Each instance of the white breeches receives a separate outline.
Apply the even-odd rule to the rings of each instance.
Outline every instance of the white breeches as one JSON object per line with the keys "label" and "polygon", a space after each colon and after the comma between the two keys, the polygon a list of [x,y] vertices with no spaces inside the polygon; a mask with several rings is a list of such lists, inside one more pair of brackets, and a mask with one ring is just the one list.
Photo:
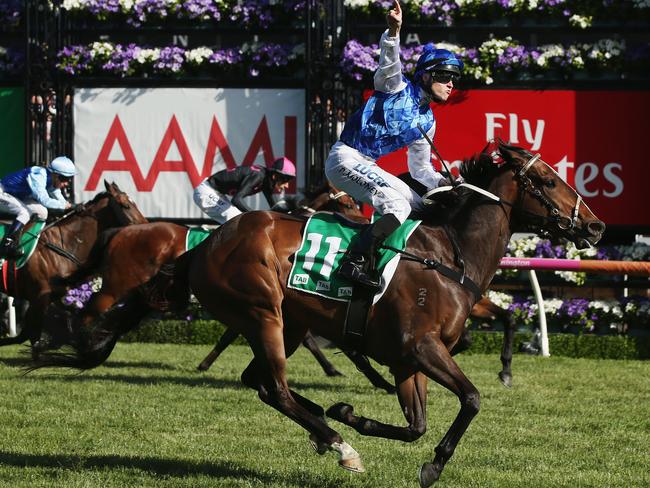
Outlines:
{"label": "white breeches", "polygon": [[229,220],[242,213],[239,209],[232,205],[229,199],[217,191],[208,184],[206,179],[195,188],[193,196],[194,201],[199,208],[211,218],[221,224],[223,224]]}
{"label": "white breeches", "polygon": [[403,181],[378,166],[375,161],[343,143],[339,140],[332,148],[325,163],[325,173],[330,182],[337,188],[344,191],[357,200],[369,204],[380,214],[394,214],[402,224],[413,210],[422,209],[422,202],[420,196],[416,193]]}
{"label": "white breeches", "polygon": [[23,202],[0,188],[0,211],[14,215],[17,221],[18,221],[24,225],[28,223],[32,215],[35,215],[37,219],[45,221],[48,215],[48,211],[46,207],[32,199],[27,199]]}

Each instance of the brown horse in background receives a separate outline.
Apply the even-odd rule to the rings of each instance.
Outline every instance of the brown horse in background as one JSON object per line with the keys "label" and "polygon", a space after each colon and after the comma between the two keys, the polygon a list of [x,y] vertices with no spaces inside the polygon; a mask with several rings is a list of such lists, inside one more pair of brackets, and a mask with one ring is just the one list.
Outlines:
{"label": "brown horse in background", "polygon": [[[46,310],[53,299],[59,298],[65,291],[65,281],[71,279],[94,265],[94,255],[92,251],[101,233],[110,228],[145,222],[147,221],[135,204],[116,184],[105,182],[106,192],[99,193],[90,201],[82,205],[55,222],[46,226],[40,235],[35,250],[22,268],[16,270],[13,285],[3,282],[0,291],[16,298],[29,300],[29,305],[24,318],[20,332],[16,337],[8,337],[0,339],[0,346],[21,343],[29,339],[36,346],[33,350],[34,355],[38,353],[38,346]],[[31,227],[27,227],[25,232],[29,232]]]}
{"label": "brown horse in background", "polygon": [[[243,383],[257,391],[260,399],[306,429],[318,453],[334,450],[340,455],[339,465],[356,472],[364,470],[358,453],[324,421],[324,415],[350,426],[362,434],[413,442],[426,432],[427,380],[432,379],[455,394],[461,405],[456,418],[435,449],[435,459],[422,465],[419,472],[420,487],[430,487],[438,478],[479,408],[480,394],[449,354],[461,335],[478,291],[485,291],[497,269],[512,232],[536,230],[572,240],[580,248],[596,243],[603,235],[604,225],[549,165],[527,151],[500,143],[498,150],[505,163],[497,166],[486,153],[463,163],[461,173],[467,182],[491,192],[497,199],[460,187],[449,213],[433,211],[422,215],[422,222],[410,237],[406,250],[383,297],[371,309],[361,347],[364,353],[390,368],[396,382],[400,405],[408,426],[394,426],[356,415],[352,405],[334,404],[327,411],[289,388],[286,376],[287,359],[303,340],[307,328],[339,345],[346,345],[343,327],[346,304],[290,289],[286,286],[292,264],[290,260],[302,241],[305,220],[270,212],[248,212],[228,222],[195,249],[179,258],[173,270],[165,269],[138,292],[134,292],[95,324],[72,354],[52,354],[35,366],[93,367],[105,361],[121,334],[138,325],[157,295],[182,306],[191,291],[213,316],[244,334],[255,356],[242,375]],[[436,271],[455,270],[457,254],[448,236],[452,235],[465,261],[465,285]]]}
{"label": "brown horse in background", "polygon": [[[55,311],[53,315],[54,320],[47,330],[50,340],[47,347],[53,349],[64,343],[73,343],[77,340],[75,336],[101,314],[126,295],[129,291],[146,282],[156,274],[164,264],[172,261],[186,251],[186,241],[189,228],[185,226],[162,221],[109,230],[104,239],[101,263],[95,273],[102,277],[102,288],[93,295],[85,307],[72,316]],[[305,193],[305,198],[297,202],[294,208],[288,211],[294,215],[309,215],[317,211],[337,211],[354,220],[361,221],[366,219],[352,198],[327,183]],[[375,386],[394,392],[394,387],[380,376],[363,356],[350,352],[351,358],[362,372],[366,373]],[[312,353],[326,373],[333,376],[341,374],[327,359],[318,346],[313,336],[308,333],[303,343]],[[240,335],[227,329],[219,343],[227,342],[226,347]],[[61,320],[72,321],[62,328]]]}

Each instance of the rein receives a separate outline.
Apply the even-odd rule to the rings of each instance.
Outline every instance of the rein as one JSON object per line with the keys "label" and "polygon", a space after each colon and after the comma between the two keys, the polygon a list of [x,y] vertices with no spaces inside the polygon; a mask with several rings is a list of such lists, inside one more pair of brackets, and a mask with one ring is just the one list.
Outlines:
{"label": "rein", "polygon": [[412,253],[398,249],[388,245],[382,245],[381,247],[402,255],[408,260],[418,262],[424,265],[429,269],[432,269],[460,284],[473,293],[476,301],[479,301],[482,297],[482,293],[480,287],[470,278],[466,276],[466,275],[446,266],[442,262],[431,259],[421,257]]}

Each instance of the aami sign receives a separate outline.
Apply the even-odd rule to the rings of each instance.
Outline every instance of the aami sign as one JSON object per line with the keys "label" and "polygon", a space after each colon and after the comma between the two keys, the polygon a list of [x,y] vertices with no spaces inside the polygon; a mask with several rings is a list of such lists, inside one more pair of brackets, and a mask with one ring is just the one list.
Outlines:
{"label": "aami sign", "polygon": [[[298,186],[303,186],[304,110],[304,92],[299,90],[202,89],[80,89],[75,92],[74,105],[75,139],[75,159],[80,173],[75,182],[75,198],[80,201],[89,199],[97,192],[103,179],[114,181],[134,199],[145,215],[150,217],[185,218],[204,217],[192,202],[192,189],[205,178],[220,169],[253,164],[262,165],[271,163],[276,157],[285,156],[295,161],[298,171]],[[263,207],[261,200],[253,197],[252,204]]]}

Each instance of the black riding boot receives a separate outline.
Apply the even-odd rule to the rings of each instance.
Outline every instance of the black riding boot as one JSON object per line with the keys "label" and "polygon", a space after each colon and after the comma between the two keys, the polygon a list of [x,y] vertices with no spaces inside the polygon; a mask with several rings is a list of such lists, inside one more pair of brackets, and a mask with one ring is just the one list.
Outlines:
{"label": "black riding boot", "polygon": [[375,222],[364,229],[359,237],[343,258],[338,272],[340,275],[350,280],[373,290],[377,290],[381,289],[381,281],[375,270],[375,253],[387,237],[401,225],[398,219],[392,214],[386,214],[381,217]]}
{"label": "black riding boot", "polygon": [[11,259],[17,259],[23,256],[24,252],[19,246],[19,235],[20,231],[23,227],[22,223],[16,220],[15,220],[7,231],[2,242],[0,245],[0,256]]}

